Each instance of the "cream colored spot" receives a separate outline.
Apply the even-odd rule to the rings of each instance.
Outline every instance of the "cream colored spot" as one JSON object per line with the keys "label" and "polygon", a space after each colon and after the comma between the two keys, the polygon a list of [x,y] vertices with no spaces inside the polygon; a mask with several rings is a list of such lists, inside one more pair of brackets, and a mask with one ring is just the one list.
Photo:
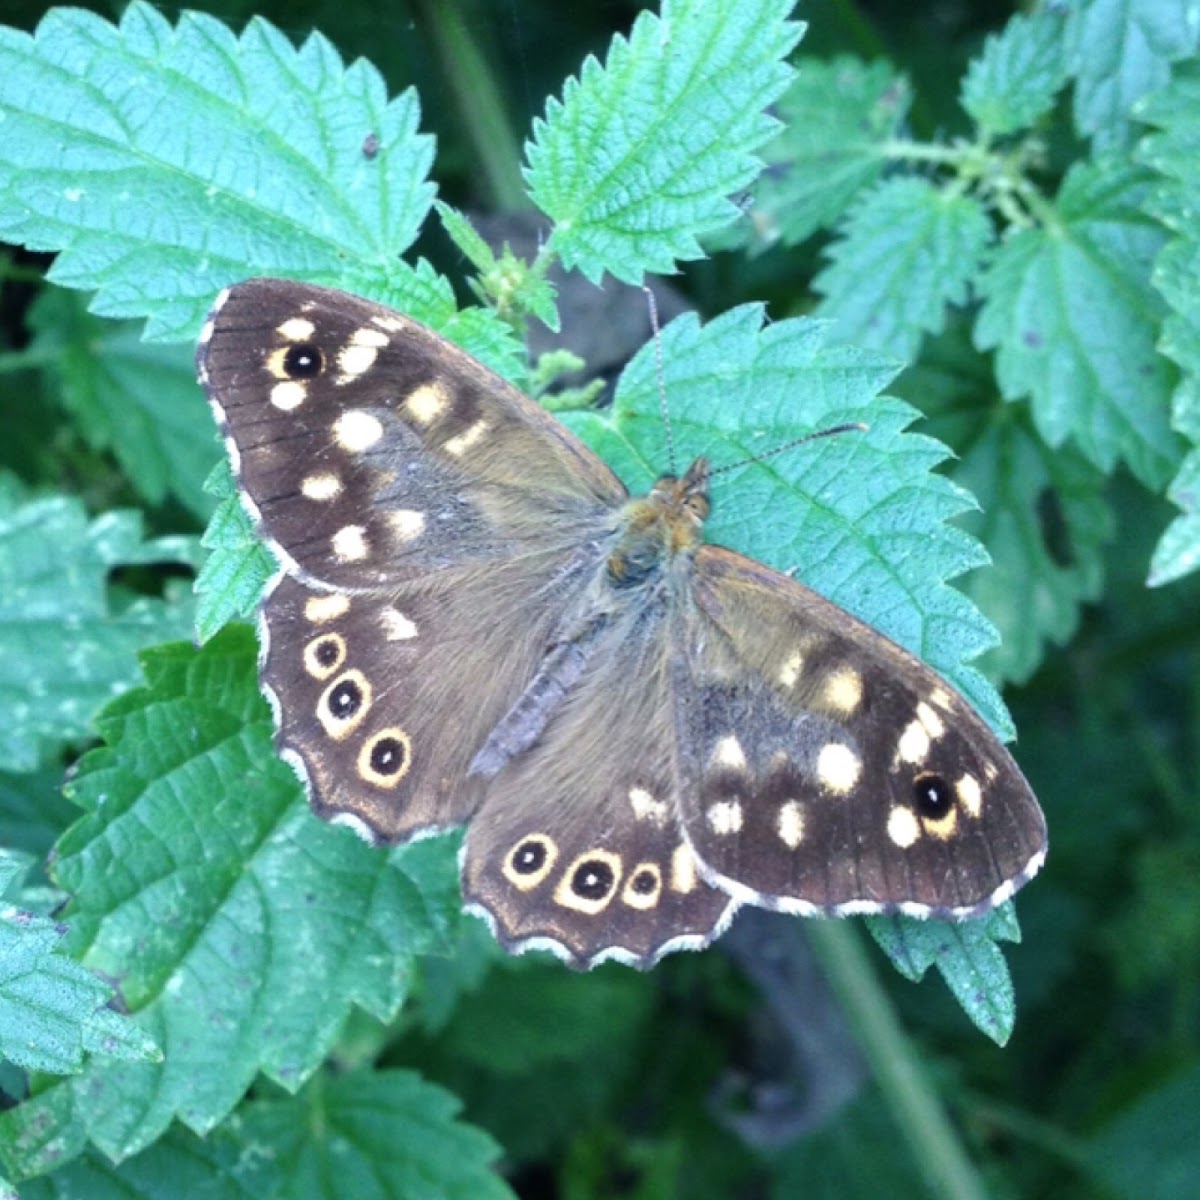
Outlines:
{"label": "cream colored spot", "polygon": [[958,821],[958,807],[951,807],[941,818],[934,818],[926,817],[922,819],[922,824],[926,832],[940,840],[949,840],[956,833]]}
{"label": "cream colored spot", "polygon": [[307,390],[306,385],[300,382],[290,380],[275,384],[272,388],[270,394],[270,400],[272,405],[281,411],[288,412],[292,411],[301,405],[306,398]]}
{"label": "cream colored spot", "polygon": [[390,528],[399,540],[407,542],[419,537],[425,528],[426,520],[425,515],[422,511],[407,509],[389,511],[386,516]]}
{"label": "cream colored spot", "polygon": [[847,666],[834,671],[826,681],[824,689],[824,698],[827,705],[833,710],[847,715],[855,711],[861,702],[863,693],[862,678],[856,670]]}
{"label": "cream colored spot", "polygon": [[969,816],[976,819],[980,816],[982,808],[982,794],[979,782],[971,774],[964,774],[958,781],[956,785],[957,796]]}
{"label": "cream colored spot", "polygon": [[336,498],[343,490],[341,481],[337,476],[331,473],[324,473],[306,477],[301,484],[302,494],[307,498],[314,501],[323,502]]}
{"label": "cream colored spot", "polygon": [[894,844],[903,849],[911,847],[918,839],[921,833],[920,826],[914,813],[908,808],[901,806],[897,806],[892,808],[888,818],[887,827],[888,836]]}
{"label": "cream colored spot", "polygon": [[921,702],[917,704],[916,715],[928,734],[930,738],[935,740],[943,735],[945,728],[944,722],[936,711],[928,703]]}
{"label": "cream colored spot", "polygon": [[636,820],[648,820],[657,824],[663,822],[667,818],[668,812],[667,804],[657,799],[645,788],[635,786],[629,789],[628,797]]}
{"label": "cream colored spot", "polygon": [[952,698],[948,692],[943,688],[938,687],[930,695],[929,699],[931,703],[945,710],[952,708]]}
{"label": "cream colored spot", "polygon": [[[622,863],[619,855],[608,851],[593,849],[578,856],[563,873],[555,890],[554,899],[559,905],[590,915],[596,914],[604,910],[618,890],[622,874]],[[605,883],[606,877],[602,867],[607,867],[610,873],[604,892],[593,895],[587,894]]]}
{"label": "cream colored spot", "polygon": [[670,884],[673,891],[682,894],[688,894],[696,888],[698,881],[695,857],[689,845],[681,842],[675,849],[672,855]]}
{"label": "cream colored spot", "polygon": [[373,415],[361,410],[348,410],[339,416],[333,427],[333,436],[339,446],[348,453],[362,453],[377,443],[383,435],[382,423]]}
{"label": "cream colored spot", "polygon": [[348,525],[337,531],[331,539],[332,550],[338,561],[344,563],[361,561],[369,556],[370,551],[364,527],[359,525]]}
{"label": "cream colored spot", "polygon": [[733,735],[727,735],[717,740],[711,755],[711,762],[716,765],[736,770],[745,770],[747,763],[744,751],[737,737]]}
{"label": "cream colored spot", "polygon": [[739,832],[743,825],[743,813],[741,804],[736,800],[715,802],[707,810],[708,824],[715,834],[723,836]]}
{"label": "cream colored spot", "polygon": [[378,354],[378,350],[374,346],[352,343],[341,350],[338,356],[338,365],[342,373],[337,382],[345,383],[367,371],[373,364]]}
{"label": "cream colored spot", "polygon": [[297,342],[311,338],[315,331],[315,326],[310,320],[300,317],[294,317],[278,326],[277,331],[281,336],[290,341]]}
{"label": "cream colored spot", "polygon": [[[631,907],[641,910],[650,910],[658,904],[662,889],[662,876],[659,866],[653,863],[640,863],[631,874],[622,892],[622,901]],[[653,887],[646,887],[646,879],[650,877],[653,881]]]}
{"label": "cream colored spot", "polygon": [[357,767],[360,778],[380,788],[393,789],[407,775],[411,767],[412,751],[412,742],[406,731],[398,727],[391,727],[380,730],[365,741],[358,754]]}
{"label": "cream colored spot", "polygon": [[347,595],[339,593],[313,596],[308,599],[305,604],[305,617],[312,623],[319,624],[334,620],[342,616],[349,610],[350,600]]}
{"label": "cream colored spot", "polygon": [[387,641],[398,641],[415,639],[418,635],[418,629],[415,623],[401,612],[393,607],[389,607],[382,610],[380,614],[380,621]]}
{"label": "cream colored spot", "polygon": [[817,757],[817,772],[819,780],[828,790],[837,794],[845,794],[852,790],[860,777],[862,765],[861,760],[849,747],[842,743],[830,742],[823,747]]}
{"label": "cream colored spot", "polygon": [[382,328],[390,332],[395,333],[403,331],[407,326],[407,322],[397,315],[376,315],[372,317],[372,322]]}
{"label": "cream colored spot", "polygon": [[779,683],[786,688],[793,688],[801,673],[803,662],[803,655],[799,649],[794,649],[784,661],[777,676]]}
{"label": "cream colored spot", "polygon": [[445,442],[442,448],[446,452],[456,457],[460,457],[469,449],[478,443],[485,436],[489,423],[481,419],[472,424],[463,432]]}
{"label": "cream colored spot", "polygon": [[[546,835],[533,835],[525,838],[512,849],[504,862],[502,869],[506,879],[521,891],[530,891],[541,883],[552,869],[558,856],[557,845]],[[538,866],[538,857],[542,860]]]}
{"label": "cream colored spot", "polygon": [[797,801],[789,800],[782,805],[779,811],[777,830],[781,841],[790,849],[796,849],[803,839],[804,829],[803,815],[801,807]]}
{"label": "cream colored spot", "polygon": [[370,683],[360,670],[348,670],[330,683],[318,701],[317,715],[326,733],[335,740],[342,740],[357,728],[370,710],[373,696]]}
{"label": "cream colored spot", "polygon": [[344,638],[340,634],[330,633],[315,638],[306,645],[304,651],[304,661],[306,672],[317,679],[325,679],[335,673],[341,666],[345,660],[347,649]]}
{"label": "cream colored spot", "polygon": [[378,330],[367,327],[361,327],[351,336],[351,344],[372,347],[378,349],[388,345],[390,340],[387,335]]}
{"label": "cream colored spot", "polygon": [[924,761],[930,749],[930,737],[924,725],[918,720],[913,720],[905,729],[899,740],[897,747],[898,759],[906,763],[917,764]]}
{"label": "cream colored spot", "polygon": [[444,390],[438,384],[427,384],[414,389],[404,402],[404,406],[414,421],[423,426],[429,426],[443,414],[448,406],[449,402]]}
{"label": "cream colored spot", "polygon": [[999,772],[995,764],[989,761],[984,764],[984,773],[985,779],[989,784],[994,783],[998,776]]}

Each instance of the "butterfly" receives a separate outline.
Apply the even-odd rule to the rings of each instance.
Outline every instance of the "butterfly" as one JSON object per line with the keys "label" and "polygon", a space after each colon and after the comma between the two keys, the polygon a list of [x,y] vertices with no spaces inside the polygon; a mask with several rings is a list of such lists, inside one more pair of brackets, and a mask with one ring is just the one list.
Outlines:
{"label": "butterfly", "polygon": [[800,914],[901,913],[954,919],[981,913],[1011,896],[1043,863],[1046,824],[1016,763],[965,699],[920,660],[796,580],[703,539],[712,470],[704,458],[632,498],[610,468],[539,406],[454,345],[400,313],[348,294],[287,280],[253,279],[223,292],[202,331],[197,372],[219,421],[245,505],[281,565],[260,609],[261,685],[274,710],[279,753],[299,773],[317,813],[376,842],[399,843],[465,824],[460,864],[464,900],[509,951],[547,947],[578,968],[612,958],[645,968],[670,951],[709,944],[743,902]]}

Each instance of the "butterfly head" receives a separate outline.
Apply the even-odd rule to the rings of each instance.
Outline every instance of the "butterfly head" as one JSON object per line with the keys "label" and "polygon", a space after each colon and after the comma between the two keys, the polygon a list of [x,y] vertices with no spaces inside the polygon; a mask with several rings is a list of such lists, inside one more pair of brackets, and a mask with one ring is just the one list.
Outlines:
{"label": "butterfly head", "polygon": [[669,474],[661,476],[646,496],[634,499],[625,507],[621,534],[608,560],[608,571],[611,582],[618,587],[634,586],[643,582],[665,563],[679,556],[691,554],[701,542],[703,526],[711,508],[708,490],[710,468],[707,459],[698,458],[681,478]]}

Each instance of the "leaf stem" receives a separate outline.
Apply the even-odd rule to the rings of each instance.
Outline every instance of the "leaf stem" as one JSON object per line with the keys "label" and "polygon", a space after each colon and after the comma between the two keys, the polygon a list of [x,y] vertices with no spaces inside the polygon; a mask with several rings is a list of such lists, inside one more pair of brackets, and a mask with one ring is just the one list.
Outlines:
{"label": "leaf stem", "polygon": [[897,1020],[873,969],[858,930],[848,922],[834,919],[809,921],[808,928],[813,947],[852,1024],[881,1093],[901,1130],[932,1193],[946,1200],[987,1200],[988,1191],[955,1132],[936,1092]]}
{"label": "leaf stem", "polygon": [[517,165],[521,160],[521,146],[512,129],[508,116],[508,106],[485,57],[470,34],[458,0],[415,0],[423,27],[433,43],[456,101],[456,106],[474,155],[479,164],[488,207],[511,211],[529,208],[529,200]]}

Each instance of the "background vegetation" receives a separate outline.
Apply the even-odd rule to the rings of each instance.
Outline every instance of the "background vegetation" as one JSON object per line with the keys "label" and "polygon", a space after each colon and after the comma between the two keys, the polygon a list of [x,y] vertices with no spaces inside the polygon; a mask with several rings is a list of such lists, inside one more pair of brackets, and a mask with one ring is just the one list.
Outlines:
{"label": "background vegetation", "polygon": [[[1008,4],[807,4],[795,12],[768,0],[669,5],[665,25],[615,3],[201,3],[207,18],[143,4],[64,10],[9,0],[0,41],[0,635],[5,652],[0,701],[0,1164],[22,1196],[846,1197],[887,1195],[1160,1198],[1200,1195],[1200,727],[1196,189],[1200,181],[1199,35],[1183,0],[1093,0],[1014,11]],[[1049,816],[1051,859],[1012,911],[960,928],[875,921],[879,954],[859,924],[748,915],[711,951],[671,958],[645,976],[611,965],[581,977],[540,959],[506,960],[459,910],[451,841],[376,852],[311,818],[290,772],[273,759],[246,617],[270,568],[242,518],[191,365],[191,346],[217,289],[249,274],[285,274],[360,290],[415,313],[545,399],[638,487],[663,466],[654,352],[640,353],[617,387],[597,394],[648,336],[642,293],[599,295],[593,281],[679,270],[661,308],[699,312],[663,331],[663,372],[680,443],[740,457],[851,413],[872,423],[862,448],[834,440],[723,478],[712,535],[787,568],[925,655],[1006,731],[1001,685],[1020,733],[1018,756]],[[547,347],[534,315],[560,326],[581,360],[526,359],[518,334]],[[515,253],[486,249],[460,214]]]}

